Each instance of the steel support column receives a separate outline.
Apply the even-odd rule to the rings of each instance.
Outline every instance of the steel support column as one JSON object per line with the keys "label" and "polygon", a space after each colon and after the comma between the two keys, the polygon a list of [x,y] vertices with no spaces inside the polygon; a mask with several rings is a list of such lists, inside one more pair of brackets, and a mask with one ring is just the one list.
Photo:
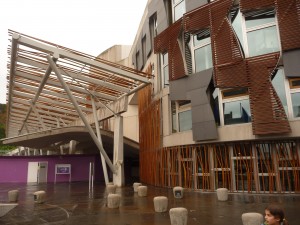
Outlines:
{"label": "steel support column", "polygon": [[[52,71],[52,70],[51,66],[49,66],[46,71],[44,76],[43,77],[42,82],[41,80],[40,85],[33,100],[32,99],[31,105],[35,105],[35,104],[39,97]],[[30,107],[25,118],[22,126],[20,130],[20,134],[21,133],[28,118],[29,118],[30,114],[32,111],[32,107]],[[49,56],[54,63],[57,61],[58,57],[58,56],[53,57],[53,59]]]}
{"label": "steel support column", "polygon": [[69,88],[64,80],[57,67],[54,61],[49,54],[48,56],[47,54],[47,59],[50,65],[50,66],[55,73],[57,77],[61,84],[76,110],[86,127],[94,142],[104,157],[108,165],[113,173],[116,173],[115,169],[111,161],[107,155],[100,142],[99,141],[92,128],[86,119],[83,113],[77,103]]}
{"label": "steel support column", "polygon": [[[91,95],[91,99],[92,105],[94,118],[96,130],[97,135],[99,142],[103,149],[103,145],[100,130],[98,118],[97,113],[94,97],[92,96]],[[106,164],[105,160],[101,152],[100,153],[101,159],[103,172],[105,180],[105,182],[107,185],[109,181],[108,176]]]}
{"label": "steel support column", "polygon": [[117,174],[116,172],[113,176],[113,183],[119,187],[124,186],[125,182],[124,171],[124,155],[123,148],[124,150],[123,137],[123,117],[119,115],[117,116],[115,116],[114,127],[114,163],[116,166]]}

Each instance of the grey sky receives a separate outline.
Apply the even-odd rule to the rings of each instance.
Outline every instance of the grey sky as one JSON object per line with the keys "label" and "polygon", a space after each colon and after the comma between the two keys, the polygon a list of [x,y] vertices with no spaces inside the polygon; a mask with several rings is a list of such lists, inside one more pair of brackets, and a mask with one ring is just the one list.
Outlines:
{"label": "grey sky", "polygon": [[128,1],[116,0],[112,1],[96,0],[51,0],[1,0],[0,5],[0,103],[6,103],[6,82],[7,71],[6,67],[8,58],[7,54],[8,40],[8,29],[9,29],[35,37],[95,56],[99,54],[108,48],[116,44],[122,44],[129,45],[133,43],[138,27],[148,0]]}

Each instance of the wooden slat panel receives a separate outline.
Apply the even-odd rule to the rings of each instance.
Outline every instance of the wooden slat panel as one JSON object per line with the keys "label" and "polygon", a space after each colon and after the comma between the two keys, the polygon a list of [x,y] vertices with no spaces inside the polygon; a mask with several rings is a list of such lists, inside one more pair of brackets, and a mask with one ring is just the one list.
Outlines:
{"label": "wooden slat panel", "polygon": [[287,1],[283,0],[276,0],[276,5],[278,22],[279,26],[280,36],[282,49],[283,51],[295,49],[300,47],[300,1],[294,0]]}

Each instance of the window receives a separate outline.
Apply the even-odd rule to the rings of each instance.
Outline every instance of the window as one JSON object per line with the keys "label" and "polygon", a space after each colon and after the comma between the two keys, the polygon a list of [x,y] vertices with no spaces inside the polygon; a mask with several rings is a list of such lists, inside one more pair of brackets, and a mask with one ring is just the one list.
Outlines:
{"label": "window", "polygon": [[193,69],[196,73],[207,69],[212,68],[212,55],[211,44],[210,33],[208,29],[202,31],[197,34],[192,36],[192,42],[191,46],[192,50],[193,66]]}
{"label": "window", "polygon": [[147,60],[146,43],[146,34],[142,39],[142,50],[143,64],[144,68]]}
{"label": "window", "polygon": [[242,21],[242,15],[239,9],[240,8],[236,8],[232,10],[230,16],[232,26],[239,41],[242,50],[244,53],[244,40],[243,36]]}
{"label": "window", "polygon": [[211,82],[210,87],[209,85],[210,90],[214,90],[210,93],[212,93],[212,95],[210,99],[211,99],[210,102],[213,112],[215,121],[218,126],[220,125],[220,120],[219,103],[219,88],[214,88],[213,82]]}
{"label": "window", "polygon": [[289,82],[290,87],[291,99],[293,115],[294,118],[299,117],[300,117],[300,78],[293,78],[295,79],[290,79]]}
{"label": "window", "polygon": [[169,85],[169,73],[168,58],[168,53],[164,53],[163,55],[162,53],[162,86],[163,88]]}
{"label": "window", "polygon": [[279,69],[278,69],[274,76],[272,80],[272,84],[277,94],[280,99],[283,106],[285,110],[286,115],[288,115],[288,108],[286,95],[285,84],[285,78],[282,67]]}
{"label": "window", "polygon": [[223,89],[222,94],[223,120],[223,124],[226,125],[244,123],[252,122],[251,121],[250,105],[249,101],[248,90],[245,88],[237,88],[235,89],[230,89],[224,90]]}
{"label": "window", "polygon": [[158,31],[157,33],[157,15],[156,13],[152,15],[149,20],[150,34],[151,40],[152,50],[154,47],[154,39],[157,35]]}
{"label": "window", "polygon": [[191,106],[190,101],[186,100],[181,100],[183,101],[173,101],[171,102],[172,122],[172,131],[173,133],[178,132],[180,132],[193,129],[192,128],[192,121]]}
{"label": "window", "polygon": [[139,59],[140,61],[139,56],[139,50],[136,54],[136,69],[139,70],[140,68],[139,69],[140,64],[139,66]]}
{"label": "window", "polygon": [[177,21],[179,19],[182,17],[186,10],[185,5],[185,0],[172,0],[173,16],[173,22]]}
{"label": "window", "polygon": [[245,24],[247,37],[248,47],[248,56],[251,57],[265,54],[280,51],[279,45],[278,34],[276,23],[275,13],[273,9],[268,11],[259,11],[248,13],[245,17]]}

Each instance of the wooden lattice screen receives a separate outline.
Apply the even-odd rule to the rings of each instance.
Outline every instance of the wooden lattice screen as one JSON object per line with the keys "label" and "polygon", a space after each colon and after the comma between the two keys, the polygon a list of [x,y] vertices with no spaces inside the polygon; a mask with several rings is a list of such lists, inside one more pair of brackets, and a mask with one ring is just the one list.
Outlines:
{"label": "wooden lattice screen", "polygon": [[161,123],[160,118],[161,120],[160,112],[161,110],[160,101],[151,102],[151,94],[152,86],[150,85],[143,89],[138,92],[139,108],[139,121],[140,155],[140,178],[142,182],[158,185],[159,183],[159,172],[157,168],[161,162],[159,153],[161,142],[160,125]]}
{"label": "wooden lattice screen", "polygon": [[[143,160],[142,171],[141,175],[150,177],[143,177],[141,181],[158,186],[167,187],[181,186],[185,188],[196,189],[207,191],[212,191],[218,188],[225,187],[233,192],[264,193],[278,193],[282,192],[287,193],[296,193],[300,192],[300,162],[299,158],[300,146],[296,141],[291,141],[287,142],[259,142],[223,144],[192,145],[168,147],[154,151],[141,151],[141,157]],[[148,171],[145,167],[144,163],[149,166]]]}

